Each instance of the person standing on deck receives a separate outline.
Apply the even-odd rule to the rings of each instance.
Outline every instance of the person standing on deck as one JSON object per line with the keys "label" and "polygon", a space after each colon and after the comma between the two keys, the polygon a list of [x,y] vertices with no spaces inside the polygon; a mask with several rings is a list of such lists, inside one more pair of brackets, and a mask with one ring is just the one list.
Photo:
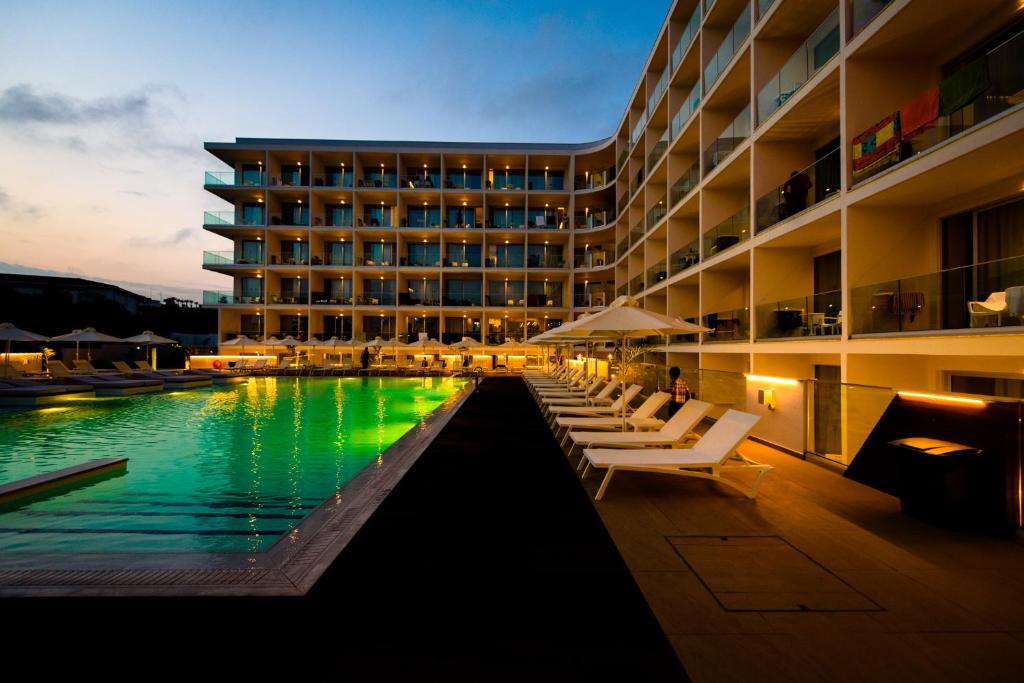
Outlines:
{"label": "person standing on deck", "polygon": [[669,385],[668,389],[671,397],[668,406],[669,417],[674,416],[681,406],[692,397],[692,393],[686,382],[681,376],[680,367],[674,366],[669,371]]}

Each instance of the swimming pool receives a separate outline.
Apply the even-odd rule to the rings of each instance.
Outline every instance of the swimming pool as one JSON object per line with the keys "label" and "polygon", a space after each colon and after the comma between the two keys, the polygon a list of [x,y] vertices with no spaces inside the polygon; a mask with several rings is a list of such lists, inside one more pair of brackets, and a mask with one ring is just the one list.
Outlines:
{"label": "swimming pool", "polygon": [[204,553],[263,552],[369,464],[378,462],[382,452],[465,386],[465,380],[449,378],[264,378],[222,387],[112,399],[88,399],[57,407],[0,413],[0,484],[99,458],[122,456],[129,458],[126,474],[80,484],[72,490],[0,510],[0,553]]}

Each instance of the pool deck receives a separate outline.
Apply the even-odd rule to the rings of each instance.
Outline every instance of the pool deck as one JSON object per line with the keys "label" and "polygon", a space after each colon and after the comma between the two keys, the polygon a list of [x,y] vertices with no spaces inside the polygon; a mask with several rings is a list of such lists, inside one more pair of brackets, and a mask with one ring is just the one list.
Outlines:
{"label": "pool deck", "polygon": [[[755,501],[707,481],[634,472],[619,473],[597,509],[690,675],[696,681],[1020,681],[1024,651],[1024,546],[1012,541],[968,536],[935,527],[900,513],[898,499],[847,479],[834,472],[749,440],[742,451],[753,459],[773,465]],[[584,486],[593,496],[603,472],[586,479]]]}

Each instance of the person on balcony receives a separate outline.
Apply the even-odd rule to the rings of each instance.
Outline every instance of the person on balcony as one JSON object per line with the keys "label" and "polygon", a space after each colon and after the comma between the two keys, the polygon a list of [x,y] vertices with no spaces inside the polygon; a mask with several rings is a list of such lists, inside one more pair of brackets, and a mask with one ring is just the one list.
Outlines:
{"label": "person on balcony", "polygon": [[809,190],[813,187],[813,183],[805,171],[792,171],[789,178],[782,188],[782,201],[779,208],[780,220],[787,218],[800,212],[807,208],[807,199]]}

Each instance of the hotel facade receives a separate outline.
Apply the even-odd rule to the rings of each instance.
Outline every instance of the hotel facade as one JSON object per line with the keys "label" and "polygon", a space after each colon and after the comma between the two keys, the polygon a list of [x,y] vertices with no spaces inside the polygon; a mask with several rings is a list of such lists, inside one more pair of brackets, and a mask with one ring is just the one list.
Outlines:
{"label": "hotel facade", "polygon": [[[449,343],[468,335],[491,345],[531,336],[629,294],[646,308],[704,324],[712,332],[673,339],[658,359],[700,373],[794,378],[842,387],[840,400],[878,388],[1020,397],[1024,380],[1024,8],[1019,2],[928,0],[683,0],[673,3],[618,125],[608,139],[586,144],[512,144],[250,139],[204,145],[226,167],[206,174],[205,188],[226,203],[205,215],[204,228],[227,239],[224,251],[204,253],[203,267],[229,277],[222,291],[204,293],[204,304],[218,308],[220,342],[236,337],[360,338],[428,335]],[[857,451],[846,435],[849,412],[841,434],[810,424],[793,447],[842,460]],[[807,395],[803,400],[822,404],[828,397]]]}

